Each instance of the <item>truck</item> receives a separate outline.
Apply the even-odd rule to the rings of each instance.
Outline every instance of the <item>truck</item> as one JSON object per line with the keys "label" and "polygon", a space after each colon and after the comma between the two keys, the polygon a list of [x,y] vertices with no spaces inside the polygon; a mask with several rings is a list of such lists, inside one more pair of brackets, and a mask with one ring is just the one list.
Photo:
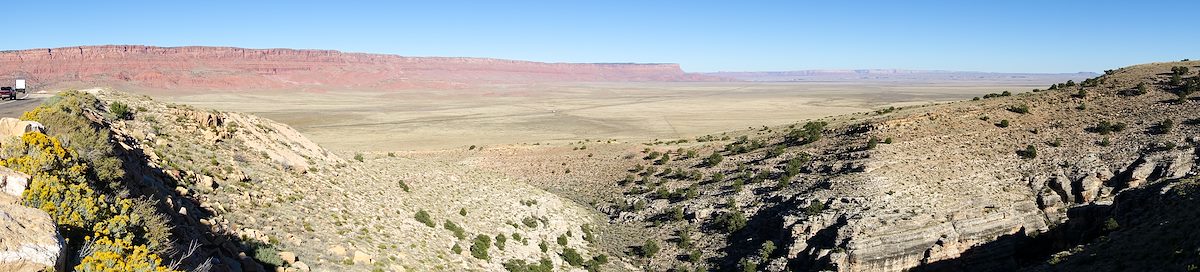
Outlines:
{"label": "truck", "polygon": [[3,86],[5,87],[0,87],[0,100],[8,99],[12,100],[16,100],[17,99],[16,95],[16,91],[11,87]]}
{"label": "truck", "polygon": [[26,80],[22,79],[15,79],[15,86],[10,87],[6,86],[0,87],[0,100],[8,99],[11,100],[16,100],[17,98],[16,92],[26,93],[27,91]]}

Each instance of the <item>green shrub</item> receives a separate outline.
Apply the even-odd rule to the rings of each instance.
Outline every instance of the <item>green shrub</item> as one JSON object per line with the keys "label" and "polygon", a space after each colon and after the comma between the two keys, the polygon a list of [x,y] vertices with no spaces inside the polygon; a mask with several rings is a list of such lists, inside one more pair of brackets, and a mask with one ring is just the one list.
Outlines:
{"label": "green shrub", "polygon": [[444,228],[453,232],[455,237],[459,239],[465,239],[465,230],[453,222],[447,219],[443,224]]}
{"label": "green shrub", "polygon": [[132,117],[132,113],[127,105],[123,103],[119,102],[112,102],[109,106],[109,111],[113,114],[116,119],[127,120]]}
{"label": "green shrub", "polygon": [[714,172],[710,178],[710,182],[717,183],[715,182],[720,182],[725,180],[725,176],[723,173],[719,172]]}
{"label": "green shrub", "polygon": [[526,226],[530,228],[536,228],[538,225],[538,220],[532,217],[527,217],[523,219],[522,218],[522,223]]}
{"label": "green shrub", "polygon": [[420,210],[415,214],[414,218],[418,221],[424,224],[429,227],[435,227],[436,223],[431,219],[429,213],[424,210]]}
{"label": "green shrub", "polygon": [[660,250],[659,246],[656,241],[652,239],[647,239],[644,243],[639,249],[638,253],[642,257],[646,258],[650,258],[657,254]]}
{"label": "green shrub", "polygon": [[462,253],[462,249],[460,245],[457,243],[455,243],[453,247],[450,249],[456,254],[460,254]]}
{"label": "green shrub", "polygon": [[1105,222],[1103,226],[1103,230],[1106,231],[1112,231],[1116,230],[1120,228],[1120,226],[1117,221],[1113,218],[1109,217]]}
{"label": "green shrub", "polygon": [[540,251],[544,253],[548,251],[548,245],[545,241],[541,241],[538,246],[539,246]]}
{"label": "green shrub", "polygon": [[552,261],[546,258],[542,258],[539,263],[528,263],[527,261],[519,259],[511,259],[503,263],[503,267],[508,271],[513,272],[552,272],[554,267]]}
{"label": "green shrub", "polygon": [[1073,94],[1072,93],[1072,97],[1077,98],[1087,98],[1085,97],[1089,94],[1088,93],[1087,91],[1083,89],[1079,89],[1077,93]]}
{"label": "green shrub", "polygon": [[398,184],[404,192],[410,192],[410,188],[406,183],[405,181],[401,180],[402,181],[398,181]]}
{"label": "green shrub", "polygon": [[1103,135],[1107,135],[1113,132],[1119,132],[1123,131],[1126,127],[1125,123],[1115,122],[1110,122],[1106,120],[1100,122],[1096,125],[1092,127],[1087,128],[1086,131]]}
{"label": "green shrub", "polygon": [[809,204],[804,210],[806,215],[810,216],[814,216],[819,214],[823,212],[826,208],[824,202],[816,200],[812,200]]}
{"label": "green shrub", "polygon": [[734,209],[730,211],[722,214],[714,219],[715,220],[714,225],[728,233],[735,232],[745,227],[747,223],[747,217],[739,210]]}
{"label": "green shrub", "polygon": [[279,257],[277,249],[273,245],[267,244],[252,240],[245,240],[244,242],[249,249],[248,252],[251,257],[260,263],[268,265],[270,267],[281,267],[283,264],[283,260]]}
{"label": "green shrub", "polygon": [[1027,145],[1026,149],[1019,150],[1018,149],[1017,154],[1021,157],[1025,159],[1033,159],[1037,157],[1037,151],[1035,146],[1033,145]]}
{"label": "green shrub", "polygon": [[821,121],[811,121],[813,122],[808,122],[800,129],[794,129],[785,136],[785,141],[793,145],[804,145],[818,141],[822,136],[823,130],[828,123]]}
{"label": "green shrub", "polygon": [[712,167],[717,165],[723,160],[723,156],[719,153],[714,151],[713,153],[704,160],[704,165],[708,167]]}
{"label": "green shrub", "polygon": [[470,249],[472,256],[478,259],[485,260],[490,260],[490,256],[488,254],[488,250],[492,242],[490,236],[480,234],[476,236]]}
{"label": "green shrub", "polygon": [[592,228],[590,224],[585,224],[581,226],[581,229],[584,235],[584,240],[590,243],[596,243],[596,237]]}
{"label": "green shrub", "polygon": [[690,248],[692,245],[691,233],[693,232],[691,227],[689,226],[677,232],[677,247],[682,248]]}
{"label": "green shrub", "polygon": [[1007,108],[1008,111],[1021,114],[1025,114],[1029,113],[1030,107],[1026,104],[1022,104],[1015,106],[1011,106]]}
{"label": "green shrub", "polygon": [[467,214],[467,212],[465,208],[460,208],[460,211],[459,212],[460,216],[466,216]]}
{"label": "green shrub", "polygon": [[600,266],[607,263],[608,259],[607,255],[600,254],[595,256],[590,260],[584,264],[585,269],[590,272],[596,272],[600,271]]}
{"label": "green shrub", "polygon": [[661,165],[665,164],[670,161],[670,155],[668,154],[663,154],[660,159],[656,161],[656,164]]}
{"label": "green shrub", "polygon": [[365,161],[364,160],[364,158],[363,154],[359,153],[356,153],[354,157],[355,160],[361,162]]}
{"label": "green shrub", "polygon": [[759,254],[762,259],[769,259],[770,256],[775,252],[776,248],[776,246],[774,242],[770,240],[766,240],[763,244],[759,251]]}
{"label": "green shrub", "polygon": [[561,246],[566,246],[568,243],[568,236],[565,234],[561,234],[563,235],[558,236],[557,240],[557,244],[559,244]]}
{"label": "green shrub", "polygon": [[758,271],[758,262],[757,262],[753,260],[748,256],[739,261],[739,266],[743,272],[754,272]]}
{"label": "green shrub", "polygon": [[873,136],[868,140],[868,142],[866,148],[868,150],[870,150],[875,149],[880,141],[879,139]]}
{"label": "green shrub", "polygon": [[994,124],[998,127],[1002,128],[1006,128],[1010,126],[1010,122],[1006,119],[1004,120],[999,121],[1001,122]]}
{"label": "green shrub", "polygon": [[1149,129],[1150,134],[1166,134],[1170,132],[1174,127],[1174,121],[1171,119],[1166,119],[1160,122],[1159,122]]}
{"label": "green shrub", "polygon": [[560,255],[565,262],[572,266],[579,266],[583,264],[584,260],[582,256],[574,249],[570,248],[565,248]]}
{"label": "green shrub", "polygon": [[684,218],[684,212],[682,208],[678,206],[676,206],[671,209],[670,213],[670,219],[673,221],[682,221]]}
{"label": "green shrub", "polygon": [[500,250],[505,250],[507,238],[508,237],[502,234],[497,234],[495,237],[494,243],[496,247]]}

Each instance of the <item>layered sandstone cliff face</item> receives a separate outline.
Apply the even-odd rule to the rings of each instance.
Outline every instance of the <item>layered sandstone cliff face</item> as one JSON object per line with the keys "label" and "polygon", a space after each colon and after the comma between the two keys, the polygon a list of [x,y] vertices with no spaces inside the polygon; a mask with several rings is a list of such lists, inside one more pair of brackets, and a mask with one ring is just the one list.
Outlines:
{"label": "layered sandstone cliff face", "polygon": [[677,64],[623,64],[550,63],[482,58],[413,57],[380,54],[348,53],[330,50],[252,49],[225,47],[163,47],[128,45],[110,45],[5,51],[0,53],[0,79],[19,77],[29,79],[34,86],[110,85],[165,89],[226,89],[249,90],[290,89],[346,89],[379,90],[415,88],[450,88],[493,83],[644,81],[718,81],[717,77],[684,73]]}

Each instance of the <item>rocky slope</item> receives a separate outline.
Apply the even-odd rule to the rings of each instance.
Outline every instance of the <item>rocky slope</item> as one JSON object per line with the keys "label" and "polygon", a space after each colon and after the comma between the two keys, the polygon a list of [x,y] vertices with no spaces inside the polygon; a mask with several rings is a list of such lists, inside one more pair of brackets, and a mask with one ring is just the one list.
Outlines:
{"label": "rocky slope", "polygon": [[[1081,239],[1054,239],[1044,244],[1014,243],[1007,237],[1065,237],[1079,234],[1059,229],[1069,222],[1090,227],[1103,219],[1079,214],[1107,205],[1122,192],[1196,175],[1200,103],[1190,96],[1197,86],[1195,72],[1176,72],[1179,66],[1195,69],[1200,61],[1140,65],[1119,69],[1081,83],[1058,84],[1053,90],[993,95],[974,101],[883,110],[863,115],[840,116],[786,127],[768,127],[695,139],[706,143],[656,143],[632,160],[641,162],[620,183],[626,184],[626,195],[599,205],[614,222],[644,226],[660,244],[689,240],[647,260],[651,267],[687,269],[810,270],[831,269],[849,271],[900,271],[912,269],[1005,271],[1038,265],[1065,244],[1087,242]],[[690,255],[699,255],[698,261],[688,261]]]}
{"label": "rocky slope", "polygon": [[254,49],[223,47],[162,47],[131,45],[108,45],[2,51],[0,55],[0,78],[22,77],[41,88],[111,86],[142,89],[193,90],[333,90],[340,89],[369,90],[389,90],[413,88],[454,88],[480,84],[570,81],[710,81],[720,78],[704,75],[684,73],[677,64],[587,63],[551,63],[479,58],[425,57],[408,57],[380,54],[350,53],[328,50]]}
{"label": "rocky slope", "polygon": [[[248,270],[258,269],[236,258],[247,255],[268,268],[273,266],[298,271],[324,271],[347,270],[494,271],[523,262],[570,269],[567,250],[579,258],[596,258],[604,253],[593,248],[598,236],[593,229],[602,216],[594,211],[498,173],[466,169],[454,162],[413,159],[392,153],[354,154],[355,160],[346,160],[317,146],[286,125],[245,114],[212,111],[154,101],[148,97],[107,90],[94,90],[88,92],[113,109],[120,103],[131,110],[126,117],[96,119],[110,129],[124,159],[130,162],[126,171],[140,177],[141,183],[163,200],[178,230],[196,232],[180,236],[196,238],[204,248],[217,249],[200,253],[221,269]],[[615,260],[607,265],[617,269],[624,264]]]}

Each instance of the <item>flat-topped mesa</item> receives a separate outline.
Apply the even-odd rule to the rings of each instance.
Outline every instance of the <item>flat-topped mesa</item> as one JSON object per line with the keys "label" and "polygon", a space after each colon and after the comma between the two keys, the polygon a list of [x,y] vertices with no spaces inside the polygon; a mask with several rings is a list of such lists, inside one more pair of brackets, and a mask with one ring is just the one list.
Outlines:
{"label": "flat-topped mesa", "polygon": [[686,73],[676,64],[592,63],[554,63],[482,58],[432,57],[409,57],[383,54],[349,53],[331,50],[277,49],[255,49],[193,46],[179,47],[163,47],[132,45],[105,45],[4,51],[0,52],[0,77],[23,77],[41,86],[57,86],[95,84],[164,89],[228,89],[251,90],[300,88],[305,89],[348,89],[382,90],[415,88],[451,88],[493,83],[590,82],[667,81],[717,81],[719,77]]}

